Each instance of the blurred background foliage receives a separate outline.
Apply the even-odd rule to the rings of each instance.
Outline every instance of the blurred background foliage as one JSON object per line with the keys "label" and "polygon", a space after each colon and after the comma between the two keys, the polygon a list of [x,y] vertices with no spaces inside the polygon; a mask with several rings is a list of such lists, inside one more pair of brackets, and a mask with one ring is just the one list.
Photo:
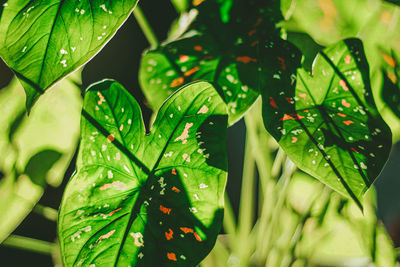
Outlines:
{"label": "blurred background foliage", "polygon": [[[271,179],[264,180],[255,166],[243,170],[244,141],[246,136],[243,120],[228,130],[229,177],[227,191],[231,205],[227,206],[223,232],[211,254],[203,261],[202,266],[343,266],[393,266],[396,255],[393,245],[400,246],[400,182],[398,178],[400,154],[398,143],[393,148],[391,158],[375,184],[376,190],[370,190],[365,198],[365,210],[363,215],[352,202],[333,192],[311,177],[295,169],[264,130],[257,104],[246,118],[252,117],[258,131],[247,135],[255,140],[247,154],[256,154],[254,147],[259,146],[266,148],[261,152],[281,164],[271,166]],[[55,221],[64,186],[74,170],[74,156],[78,143],[82,88],[103,78],[113,78],[125,85],[139,102],[142,107],[147,125],[151,115],[138,83],[137,76],[141,53],[148,45],[132,15],[106,47],[80,71],[65,79],[41,98],[27,118],[24,106],[25,96],[22,88],[2,62],[0,68],[0,162],[0,244],[0,255],[5,266],[60,266],[56,248],[53,244],[56,236]],[[310,70],[315,56],[322,48],[348,37],[357,37],[363,40],[370,66],[370,73],[375,100],[384,118],[392,129],[394,142],[398,142],[400,137],[399,102],[399,72],[397,60],[400,50],[400,8],[389,1],[372,0],[281,0],[282,11],[286,20],[281,23],[284,37],[300,48],[304,55],[303,64]],[[187,0],[172,0],[176,8],[167,1],[157,1],[157,9],[154,0],[139,2],[160,40],[173,37],[193,17],[189,14],[180,14],[188,7]],[[32,244],[34,253],[13,248],[14,241],[22,236],[43,240],[42,243],[30,243],[31,239],[22,239],[28,244]],[[247,221],[249,235],[244,236],[243,224],[238,228],[237,221]],[[388,105],[384,103],[386,91],[387,83],[392,84]],[[285,179],[285,172],[294,172],[292,179]],[[390,239],[385,230],[389,230]],[[175,20],[180,15],[181,20]]]}

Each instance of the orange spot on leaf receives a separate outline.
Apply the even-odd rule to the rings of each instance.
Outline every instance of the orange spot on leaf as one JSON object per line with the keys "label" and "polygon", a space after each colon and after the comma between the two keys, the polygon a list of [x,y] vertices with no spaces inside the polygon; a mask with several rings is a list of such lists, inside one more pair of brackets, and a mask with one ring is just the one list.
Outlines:
{"label": "orange spot on leaf", "polygon": [[199,70],[199,66],[198,68],[197,66],[189,70],[184,73],[184,77],[185,75],[186,77],[191,75],[198,71]]}
{"label": "orange spot on leaf", "polygon": [[184,227],[180,227],[180,228],[185,234],[190,233],[194,233],[194,230],[192,228]]}
{"label": "orange spot on leaf", "polygon": [[172,169],[171,173],[174,175],[177,175],[177,173],[175,169]]}
{"label": "orange spot on leaf", "polygon": [[249,36],[253,36],[257,31],[254,29],[252,30],[248,33]]}
{"label": "orange spot on leaf", "polygon": [[398,79],[394,74],[390,73],[388,73],[387,76],[392,82],[393,84],[397,84],[398,80]]}
{"label": "orange spot on leaf", "polygon": [[169,240],[173,238],[173,233],[172,229],[169,229],[168,232],[165,232],[166,239]]}
{"label": "orange spot on leaf", "polygon": [[187,62],[189,59],[190,58],[186,55],[180,55],[179,57],[179,61],[182,63]]}
{"label": "orange spot on leaf", "polygon": [[111,231],[106,234],[99,237],[98,240],[108,239],[110,237],[114,234],[115,230],[113,230]]}
{"label": "orange spot on leaf", "polygon": [[197,51],[202,51],[203,49],[203,47],[199,45],[195,45],[197,46],[194,46],[194,50]]}
{"label": "orange spot on leaf", "polygon": [[344,89],[342,90],[348,91],[349,90],[347,86],[345,81],[344,80],[340,80],[339,85],[340,83],[340,86]]}
{"label": "orange spot on leaf", "polygon": [[349,125],[355,123],[353,121],[349,120],[345,121],[343,121],[344,124]]}
{"label": "orange spot on leaf", "polygon": [[247,56],[239,56],[235,59],[238,61],[244,63],[257,62],[257,59],[252,58]]}
{"label": "orange spot on leaf", "polygon": [[111,216],[122,209],[123,208],[119,208],[115,210],[110,212],[108,215],[109,216]]}
{"label": "orange spot on leaf", "polygon": [[107,136],[107,141],[110,143],[114,141],[115,140],[115,136],[112,134],[111,134]]}
{"label": "orange spot on leaf", "polygon": [[171,82],[170,87],[176,87],[182,85],[184,83],[184,79],[183,77],[179,77],[175,79]]}
{"label": "orange spot on leaf", "polygon": [[179,189],[174,186],[173,188],[172,186],[172,190],[175,192],[179,193],[181,191]]}
{"label": "orange spot on leaf", "polygon": [[196,233],[198,232],[194,232],[194,237],[195,237],[197,241],[201,242],[202,240],[198,234]]}
{"label": "orange spot on leaf", "polygon": [[300,94],[299,96],[303,98],[305,100],[307,95],[305,94]]}
{"label": "orange spot on leaf", "polygon": [[176,254],[171,252],[172,253],[167,253],[167,257],[168,259],[173,261],[177,261]]}
{"label": "orange spot on leaf", "polygon": [[350,64],[351,60],[351,56],[349,55],[348,55],[344,58],[344,62],[347,64]]}
{"label": "orange spot on leaf", "polygon": [[292,137],[292,139],[291,143],[296,143],[298,140],[298,138],[296,137]]}
{"label": "orange spot on leaf", "polygon": [[289,120],[293,119],[294,120],[305,118],[306,117],[297,114],[293,114],[287,115],[289,114],[284,114],[284,117],[280,119],[282,121]]}
{"label": "orange spot on leaf", "polygon": [[206,0],[193,0],[192,2],[194,6],[198,6],[199,5]]}
{"label": "orange spot on leaf", "polygon": [[342,105],[348,108],[352,105],[349,103],[345,100],[345,99],[342,99]]}
{"label": "orange spot on leaf", "polygon": [[252,47],[253,47],[259,44],[259,40],[257,40],[255,41],[249,45]]}
{"label": "orange spot on leaf", "polygon": [[337,114],[339,116],[344,117],[348,116],[346,114],[338,113]]}
{"label": "orange spot on leaf", "polygon": [[395,67],[397,64],[396,60],[394,58],[387,54],[383,54],[384,61],[389,65],[392,67]]}
{"label": "orange spot on leaf", "polygon": [[97,92],[97,94],[99,98],[98,105],[101,105],[104,101],[105,103],[105,99],[103,95],[99,92]]}
{"label": "orange spot on leaf", "polygon": [[171,209],[169,208],[163,207],[165,206],[160,205],[160,211],[164,213],[165,214],[166,214],[170,215]]}

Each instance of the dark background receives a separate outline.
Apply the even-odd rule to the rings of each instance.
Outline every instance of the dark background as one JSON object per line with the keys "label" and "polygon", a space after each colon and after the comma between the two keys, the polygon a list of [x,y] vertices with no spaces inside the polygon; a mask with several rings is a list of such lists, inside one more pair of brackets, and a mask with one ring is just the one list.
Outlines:
{"label": "dark background", "polygon": [[[105,78],[112,78],[123,84],[141,104],[145,118],[148,122],[150,111],[146,106],[144,97],[140,90],[137,77],[139,64],[142,53],[149,45],[132,15],[107,45],[92,61],[88,63],[83,72],[83,84],[85,88],[92,83]],[[400,145],[395,145],[391,157],[376,184],[378,192],[378,215],[386,224],[397,245],[399,241],[400,217],[400,195],[398,191],[400,184]],[[244,146],[245,130],[243,120],[228,129],[228,137],[227,144],[229,160],[229,176],[227,188],[234,209],[237,214],[239,202]],[[141,1],[141,6],[145,14],[148,14],[148,18],[160,41],[164,40],[172,21],[178,16],[170,1],[157,1],[157,6],[154,1]],[[0,247],[0,261],[5,267],[34,266],[46,267],[53,266],[52,259],[48,256],[4,247]],[[31,237],[52,242],[56,239],[56,224],[43,218],[39,215],[31,213],[15,231],[14,234]],[[74,170],[74,157],[65,176],[64,183],[58,188],[48,187],[43,197],[38,203],[58,209],[64,188],[70,176]],[[0,88],[6,86],[12,77],[12,73],[0,59]]]}

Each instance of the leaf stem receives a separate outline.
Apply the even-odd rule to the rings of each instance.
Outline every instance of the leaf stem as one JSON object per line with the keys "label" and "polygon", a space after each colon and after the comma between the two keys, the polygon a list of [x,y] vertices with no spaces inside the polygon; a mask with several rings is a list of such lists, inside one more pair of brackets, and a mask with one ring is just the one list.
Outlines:
{"label": "leaf stem", "polygon": [[224,210],[224,214],[223,225],[226,232],[232,239],[235,234],[236,230],[236,224],[234,212],[233,212],[230,200],[226,192],[225,191],[224,200],[225,207]]}
{"label": "leaf stem", "polygon": [[171,0],[171,2],[175,9],[178,13],[182,13],[186,11],[187,7],[187,3],[186,1],[178,0]]}
{"label": "leaf stem", "polygon": [[147,40],[152,47],[157,47],[159,43],[157,38],[153,30],[145,16],[142,10],[139,5],[137,5],[133,12],[134,15]]}
{"label": "leaf stem", "polygon": [[236,235],[237,252],[239,256],[241,266],[247,266],[246,259],[248,255],[245,255],[249,252],[248,248],[251,244],[249,237],[251,231],[254,215],[255,186],[255,159],[253,154],[252,143],[252,137],[248,134],[246,135],[245,150],[242,183],[240,200],[237,237]]}
{"label": "leaf stem", "polygon": [[37,253],[47,255],[51,255],[53,250],[53,243],[48,242],[31,238],[15,235],[11,235],[0,245],[7,247],[20,249]]}
{"label": "leaf stem", "polygon": [[38,214],[51,221],[52,221],[56,222],[58,218],[58,211],[50,207],[45,206],[38,204],[33,208],[33,212],[37,213]]}

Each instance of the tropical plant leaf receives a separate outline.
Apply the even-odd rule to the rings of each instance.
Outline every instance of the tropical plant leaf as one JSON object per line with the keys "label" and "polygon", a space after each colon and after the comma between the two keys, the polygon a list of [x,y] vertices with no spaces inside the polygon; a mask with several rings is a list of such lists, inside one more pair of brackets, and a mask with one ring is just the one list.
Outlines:
{"label": "tropical plant leaf", "polygon": [[[10,85],[0,90],[0,148],[0,154],[5,156],[0,157],[0,170],[4,172],[4,178],[0,180],[0,244],[21,223],[40,199],[44,191],[45,185],[58,186],[62,181],[65,172],[75,151],[79,135],[79,122],[81,103],[80,91],[72,80],[79,73],[77,72],[58,84],[55,88],[39,99],[29,117],[24,116],[16,128],[15,118],[25,113],[25,91],[17,80],[13,79]],[[13,132],[11,141],[9,138],[11,129]],[[42,153],[50,148],[51,153]]]}
{"label": "tropical plant leaf", "polygon": [[386,0],[384,1],[389,2],[400,6],[400,0]]}
{"label": "tropical plant leaf", "polygon": [[263,116],[265,127],[274,137],[292,160],[302,169],[337,191],[354,199],[360,208],[362,195],[371,185],[382,169],[388,157],[391,146],[391,131],[378,113],[371,92],[369,77],[369,67],[366,59],[361,41],[357,39],[348,39],[321,51],[314,64],[312,75],[308,74],[303,68],[298,70],[296,89],[292,91],[289,86],[275,92],[269,91],[263,92]]}
{"label": "tropical plant leaf", "polygon": [[100,2],[92,0],[88,1],[57,0],[47,1],[35,1],[20,0],[16,1],[8,1],[2,5],[3,9],[0,19],[0,55],[8,65],[16,74],[22,83],[26,92],[27,98],[26,106],[29,111],[38,98],[42,94],[55,83],[75,70],[92,58],[109,41],[129,15],[137,3],[137,0]]}
{"label": "tropical plant leaf", "polygon": [[152,108],[157,110],[166,98],[182,85],[195,80],[206,80],[214,83],[218,91],[228,106],[229,124],[232,124],[241,118],[258,97],[260,88],[267,87],[274,74],[280,72],[286,60],[293,61],[295,56],[298,52],[296,48],[280,38],[274,24],[278,15],[280,19],[279,3],[261,2],[257,0],[251,1],[237,1],[232,7],[231,1],[206,1],[198,6],[199,14],[188,31],[176,41],[166,43],[155,49],[148,51],[142,58],[139,76],[140,83],[144,93]]}
{"label": "tropical plant leaf", "polygon": [[139,105],[131,95],[117,82],[106,80],[92,86],[86,93],[81,124],[81,143],[77,161],[77,171],[67,187],[61,206],[59,218],[59,234],[64,262],[66,266],[87,266],[91,265],[124,266],[195,266],[211,250],[221,227],[223,208],[223,197],[227,174],[227,164],[225,144],[227,118],[225,105],[211,84],[204,82],[193,83],[176,92],[162,106],[150,131],[146,134]]}
{"label": "tropical plant leaf", "polygon": [[394,51],[392,53],[388,53],[382,50],[381,53],[383,59],[382,68],[383,77],[382,90],[381,92],[382,98],[395,115],[400,119],[400,89],[399,84],[400,86],[399,76],[400,70],[398,61]]}

